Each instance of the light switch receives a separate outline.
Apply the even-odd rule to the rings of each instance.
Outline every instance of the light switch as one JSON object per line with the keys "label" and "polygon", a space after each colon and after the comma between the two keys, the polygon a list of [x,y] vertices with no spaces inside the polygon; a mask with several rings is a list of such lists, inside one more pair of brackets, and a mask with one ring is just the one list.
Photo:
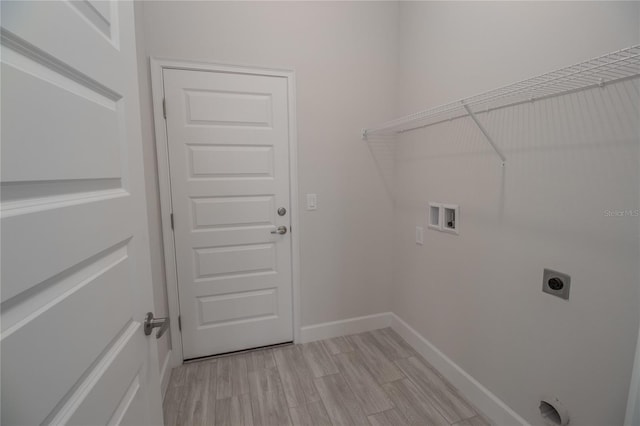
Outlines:
{"label": "light switch", "polygon": [[316,210],[317,208],[317,196],[315,193],[311,193],[306,195],[307,203],[306,209],[309,210]]}
{"label": "light switch", "polygon": [[424,234],[424,230],[423,227],[416,226],[416,232],[415,237],[417,246],[418,245],[422,245],[424,244],[424,240],[423,238]]}

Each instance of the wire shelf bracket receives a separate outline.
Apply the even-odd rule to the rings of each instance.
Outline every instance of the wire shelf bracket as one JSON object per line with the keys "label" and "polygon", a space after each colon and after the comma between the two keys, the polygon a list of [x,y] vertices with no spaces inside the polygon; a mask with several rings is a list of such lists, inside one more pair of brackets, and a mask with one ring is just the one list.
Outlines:
{"label": "wire shelf bracket", "polygon": [[476,114],[480,112],[488,112],[521,104],[568,94],[640,77],[640,44],[639,44],[534,77],[460,100],[421,111],[383,123],[375,127],[362,129],[362,139],[367,140],[369,136],[378,135],[400,134],[460,118],[470,117],[478,127],[504,165],[506,158],[489,133],[479,120]]}
{"label": "wire shelf bracket", "polygon": [[506,162],[506,158],[499,148],[497,146],[487,131],[484,127],[480,122],[473,111],[472,111],[468,105],[463,102],[462,101],[462,105],[472,119],[475,123],[486,139],[500,158],[502,162],[501,164],[504,168]]}

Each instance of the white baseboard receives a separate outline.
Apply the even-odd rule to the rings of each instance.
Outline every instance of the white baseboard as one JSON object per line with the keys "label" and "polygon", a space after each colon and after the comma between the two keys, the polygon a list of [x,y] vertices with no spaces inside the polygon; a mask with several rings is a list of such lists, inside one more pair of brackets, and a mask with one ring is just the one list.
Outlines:
{"label": "white baseboard", "polygon": [[346,335],[359,333],[387,327],[391,326],[393,315],[391,312],[376,314],[352,318],[302,327],[300,332],[301,342],[298,343],[303,343]]}
{"label": "white baseboard", "polygon": [[161,368],[160,373],[161,393],[163,401],[169,384],[171,372],[170,363],[172,354],[172,350],[170,348],[165,357],[165,359]]}
{"label": "white baseboard", "polygon": [[391,327],[395,331],[442,374],[451,383],[479,410],[497,425],[530,425],[527,422],[501,400],[455,363],[430,342],[398,316],[392,313]]}

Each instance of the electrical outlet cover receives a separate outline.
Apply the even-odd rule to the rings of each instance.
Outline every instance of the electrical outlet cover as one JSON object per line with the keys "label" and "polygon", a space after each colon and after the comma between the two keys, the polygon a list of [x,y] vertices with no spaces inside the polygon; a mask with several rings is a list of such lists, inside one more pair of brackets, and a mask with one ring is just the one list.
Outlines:
{"label": "electrical outlet cover", "polygon": [[542,291],[549,294],[568,300],[570,291],[571,277],[568,275],[560,272],[545,268],[543,274],[543,284]]}

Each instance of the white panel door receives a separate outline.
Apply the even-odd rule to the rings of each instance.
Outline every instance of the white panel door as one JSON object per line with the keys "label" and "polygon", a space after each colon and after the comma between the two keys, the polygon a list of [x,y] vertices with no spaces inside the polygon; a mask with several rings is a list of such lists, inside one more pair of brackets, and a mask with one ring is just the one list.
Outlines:
{"label": "white panel door", "polygon": [[[164,69],[163,74],[167,114],[167,127],[176,254],[184,359],[192,358],[284,342],[293,341],[292,304],[291,242],[290,233],[275,234],[277,227],[290,228],[287,78],[222,72]],[[281,216],[276,212],[280,208],[287,210]]]}
{"label": "white panel door", "polygon": [[68,424],[87,425],[116,424],[142,425],[163,423],[155,336],[146,337],[140,323],[152,304],[142,165],[133,11],[132,2],[87,1],[77,2],[1,1],[1,109],[2,113],[1,180],[1,424],[8,425]]}

